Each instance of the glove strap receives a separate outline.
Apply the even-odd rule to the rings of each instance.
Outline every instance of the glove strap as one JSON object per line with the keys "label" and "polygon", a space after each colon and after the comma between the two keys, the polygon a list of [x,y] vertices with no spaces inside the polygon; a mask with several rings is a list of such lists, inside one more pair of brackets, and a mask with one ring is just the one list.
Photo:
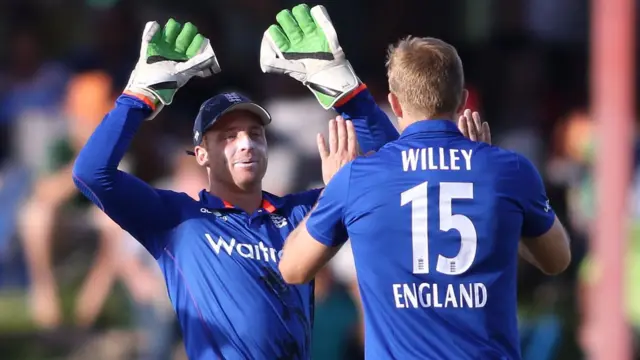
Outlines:
{"label": "glove strap", "polygon": [[163,109],[164,105],[161,101],[158,100],[156,96],[152,93],[144,89],[125,89],[123,94],[134,97],[138,99],[146,104],[151,108],[152,112],[145,120],[151,120],[156,117],[159,112]]}
{"label": "glove strap", "polygon": [[142,101],[146,104],[153,110],[155,111],[157,107],[160,102],[152,94],[147,91],[140,89],[130,90],[132,89],[127,89],[122,93],[136,98]]}
{"label": "glove strap", "polygon": [[367,85],[363,83],[359,83],[361,84],[356,88],[350,92],[346,94],[341,98],[334,104],[334,108],[336,108],[344,105],[355,97],[361,92],[367,89]]}

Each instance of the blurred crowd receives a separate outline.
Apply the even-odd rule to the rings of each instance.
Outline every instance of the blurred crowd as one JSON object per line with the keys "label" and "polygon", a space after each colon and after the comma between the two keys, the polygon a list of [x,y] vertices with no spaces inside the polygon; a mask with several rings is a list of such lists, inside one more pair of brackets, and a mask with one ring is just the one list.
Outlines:
{"label": "blurred crowd", "polygon": [[[316,152],[315,134],[324,131],[332,112],[323,110],[307,90],[291,79],[261,74],[258,59],[261,35],[281,8],[296,6],[299,0],[180,0],[7,0],[0,2],[0,172],[0,354],[2,359],[143,359],[154,360],[185,359],[180,337],[158,267],[146,251],[77,192],[70,177],[73,159],[126,84],[136,60],[142,27],[146,21],[174,18],[182,22],[191,21],[211,39],[223,70],[219,76],[191,81],[155,120],[144,124],[121,168],[156,186],[195,195],[206,186],[206,175],[184,151],[190,147],[190,130],[200,102],[224,90],[237,90],[264,104],[275,119],[268,129],[270,165],[263,188],[278,195],[310,188],[321,184],[320,162]],[[594,208],[592,165],[595,145],[588,100],[589,7],[585,0],[461,0],[445,1],[325,0],[308,4],[324,4],[331,14],[347,57],[379,102],[386,110],[385,53],[387,45],[408,34],[439,37],[456,45],[462,58],[471,95],[468,107],[480,111],[491,126],[495,143],[527,155],[543,174],[553,206],[573,235],[573,264],[564,275],[550,279],[524,263],[518,272],[523,359],[579,359],[593,332],[584,326],[585,291],[597,275],[597,267],[589,260],[588,243]],[[361,359],[363,340],[357,282],[348,245],[317,278],[313,356],[316,360]],[[630,189],[626,301],[629,322],[640,330],[640,156],[636,156]]]}

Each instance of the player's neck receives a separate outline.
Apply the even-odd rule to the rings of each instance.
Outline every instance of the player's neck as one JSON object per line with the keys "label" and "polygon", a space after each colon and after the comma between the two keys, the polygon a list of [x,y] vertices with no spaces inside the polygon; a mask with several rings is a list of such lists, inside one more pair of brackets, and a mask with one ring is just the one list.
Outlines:
{"label": "player's neck", "polygon": [[261,187],[257,186],[253,189],[250,190],[242,189],[236,187],[233,189],[228,186],[217,184],[212,182],[209,188],[210,193],[215,196],[250,214],[257,210],[261,206],[263,197]]}
{"label": "player's neck", "polygon": [[446,120],[454,122],[452,114],[438,114],[434,115],[416,114],[405,113],[403,117],[398,119],[398,124],[402,132],[409,126],[417,122],[435,120]]}

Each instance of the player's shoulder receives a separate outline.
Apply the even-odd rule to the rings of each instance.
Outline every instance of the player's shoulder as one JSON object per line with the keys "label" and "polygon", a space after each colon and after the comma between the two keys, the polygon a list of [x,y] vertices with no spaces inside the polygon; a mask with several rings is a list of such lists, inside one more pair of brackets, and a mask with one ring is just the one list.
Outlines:
{"label": "player's shoulder", "polygon": [[494,145],[490,145],[490,158],[498,162],[505,170],[517,172],[529,172],[533,170],[537,171],[533,163],[524,155],[516,151],[511,150],[502,148]]}
{"label": "player's shoulder", "polygon": [[162,188],[155,188],[156,192],[161,199],[164,204],[180,209],[191,207],[201,203],[200,199],[195,199],[187,193],[183,192],[179,192],[174,190]]}
{"label": "player's shoulder", "polygon": [[515,152],[513,152],[515,159],[515,171],[520,178],[530,178],[541,179],[541,175],[535,164],[528,158],[522,154]]}
{"label": "player's shoulder", "polygon": [[323,189],[324,188],[316,188],[308,190],[294,193],[283,196],[277,196],[263,191],[265,198],[276,208],[276,213],[287,218],[293,223],[297,223],[303,219],[313,207],[317,201]]}
{"label": "player's shoulder", "polygon": [[265,192],[269,197],[272,201],[277,203],[283,208],[293,208],[299,206],[312,206],[314,205],[323,189],[324,188],[314,188],[309,190],[298,192],[286,195],[281,197]]}
{"label": "player's shoulder", "polygon": [[498,179],[504,188],[511,189],[510,191],[514,191],[519,194],[530,185],[541,182],[541,176],[535,165],[524,155],[518,152],[492,145],[486,149],[488,153],[485,163],[487,165],[485,168]]}
{"label": "player's shoulder", "polygon": [[195,200],[185,192],[180,192],[169,189],[168,189],[161,187],[156,187],[155,189],[158,195],[163,198],[172,200],[177,201],[184,201],[188,199]]}
{"label": "player's shoulder", "polygon": [[499,161],[503,164],[511,168],[511,167],[518,168],[518,163],[523,156],[515,151],[503,148],[496,145],[492,145],[484,143],[479,143],[480,145],[477,149],[478,152],[483,154],[489,158],[493,160]]}
{"label": "player's shoulder", "polygon": [[482,162],[494,172],[499,172],[503,171],[508,172],[513,172],[518,170],[522,161],[528,161],[523,155],[515,151],[503,148],[499,146],[482,142],[476,142],[465,138],[463,141],[467,142],[469,149],[473,151],[473,157],[479,157],[482,161]]}

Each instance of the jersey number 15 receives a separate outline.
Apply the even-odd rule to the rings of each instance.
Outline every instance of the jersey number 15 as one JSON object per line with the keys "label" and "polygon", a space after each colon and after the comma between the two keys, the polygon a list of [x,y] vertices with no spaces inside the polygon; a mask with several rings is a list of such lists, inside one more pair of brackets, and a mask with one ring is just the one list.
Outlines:
{"label": "jersey number 15", "polygon": [[[472,222],[466,215],[452,213],[452,199],[473,199],[473,183],[465,182],[440,182],[439,187],[440,194],[439,201],[439,214],[440,230],[445,232],[454,229],[459,232],[461,240],[460,250],[455,257],[449,258],[439,254],[436,266],[436,271],[449,275],[460,275],[469,269],[475,258],[477,247],[477,232]],[[412,217],[411,221],[413,270],[413,274],[429,274],[428,196],[428,182],[424,182],[401,193],[401,207],[411,203],[411,211]]]}

